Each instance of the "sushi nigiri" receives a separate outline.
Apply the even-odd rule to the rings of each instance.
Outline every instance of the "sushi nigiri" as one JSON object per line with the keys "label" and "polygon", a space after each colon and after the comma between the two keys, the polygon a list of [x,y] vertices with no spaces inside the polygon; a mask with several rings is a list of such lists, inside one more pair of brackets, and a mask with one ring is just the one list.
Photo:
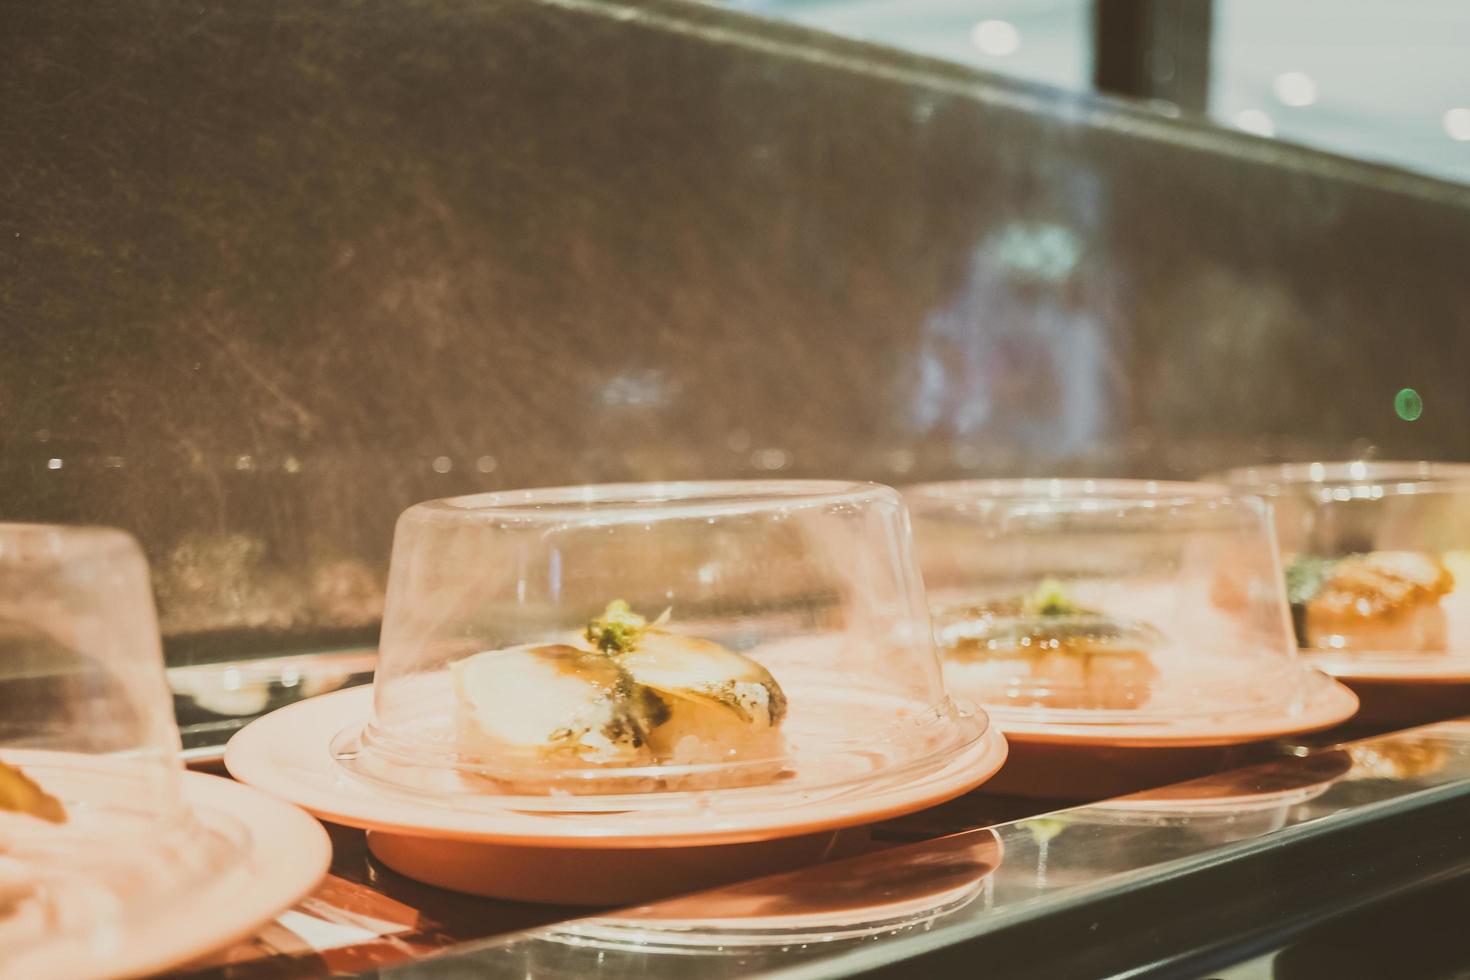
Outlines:
{"label": "sushi nigiri", "polygon": [[936,615],[937,636],[947,675],[962,690],[971,668],[1011,662],[1019,673],[1017,699],[1050,708],[1136,708],[1148,701],[1151,685],[1159,673],[1150,653],[1163,639],[1150,625],[1114,619],[1073,602],[1058,581],[1044,580],[1032,593],[961,608]]}
{"label": "sushi nigiri", "polygon": [[460,727],[462,751],[519,768],[516,763],[570,767],[627,766],[653,762],[648,733],[668,718],[668,710],[656,695],[634,682],[627,671],[606,655],[562,644],[518,646],[480,653],[450,665],[462,711]]}
{"label": "sushi nigiri", "polygon": [[1440,600],[1454,588],[1454,577],[1439,560],[1418,552],[1378,551],[1332,559],[1300,557],[1288,564],[1287,584],[1298,641],[1303,648],[1415,652],[1443,652],[1446,648],[1446,615]]}
{"label": "sushi nigiri", "polygon": [[[772,675],[757,662],[709,640],[666,631],[667,613],[651,624],[622,601],[614,601],[574,643],[531,645],[482,652],[450,665],[461,708],[461,745],[466,754],[485,760],[490,769],[504,771],[539,765],[544,776],[553,770],[661,766],[704,767],[729,763],[721,770],[671,775],[669,786],[737,785],[772,778],[783,768],[783,742],[778,728],[786,713],[786,697]],[[601,791],[589,781],[587,791]]]}

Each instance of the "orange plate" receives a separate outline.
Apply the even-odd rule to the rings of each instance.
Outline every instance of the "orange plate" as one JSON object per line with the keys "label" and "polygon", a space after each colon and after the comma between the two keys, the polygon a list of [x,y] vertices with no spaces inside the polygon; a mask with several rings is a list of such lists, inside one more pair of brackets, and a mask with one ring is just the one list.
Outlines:
{"label": "orange plate", "polygon": [[735,844],[666,848],[582,849],[494,844],[368,831],[367,847],[383,864],[410,878],[455,891],[517,901],[594,906],[614,906],[644,902],[798,868],[860,851],[869,833],[862,827]]}
{"label": "orange plate", "polygon": [[1004,771],[986,784],[985,792],[1065,800],[1108,798],[1231,768],[1246,758],[1241,746],[1287,735],[1302,734],[1334,726],[1355,715],[1359,699],[1348,687],[1319,674],[1301,712],[1288,716],[1275,711],[1200,719],[1196,725],[1056,725],[1003,722],[1011,753]]}
{"label": "orange plate", "polygon": [[1321,670],[1347,685],[1359,696],[1361,706],[1355,721],[1367,725],[1417,725],[1470,714],[1470,659],[1462,655],[1423,654],[1388,658],[1329,653],[1304,656]]}
{"label": "orange plate", "polygon": [[985,786],[984,792],[1063,801],[1097,800],[1123,795],[1231,768],[1248,760],[1237,746],[1190,746],[1170,748],[1146,748],[1077,743],[1028,742],[1012,738],[1010,758],[1007,767]]}
{"label": "orange plate", "polygon": [[1358,706],[1357,698],[1348,687],[1324,675],[1312,671],[1309,690],[1299,711],[1287,714],[1276,708],[1195,718],[1165,724],[1153,723],[1115,724],[1102,723],[1082,724],[993,719],[1011,741],[1074,745],[1081,744],[1144,748],[1174,748],[1236,745],[1329,728],[1352,717]]}
{"label": "orange plate", "polygon": [[141,976],[181,967],[251,935],[313,891],[326,875],[331,856],[331,845],[322,825],[301,810],[229,779],[186,771],[181,779],[184,798],[204,827],[247,832],[246,852],[239,856],[246,866],[237,886],[206,887],[189,896],[186,917],[181,919],[175,907],[160,909],[119,934],[117,944],[105,949],[90,949],[87,943],[65,942],[61,948],[35,951],[41,958],[29,967],[23,962],[7,961],[17,976],[64,976],[70,980]]}
{"label": "orange plate", "polygon": [[[710,791],[688,805],[607,812],[567,812],[494,809],[481,797],[474,808],[409,794],[351,775],[332,758],[328,746],[337,732],[362,723],[370,709],[371,689],[338,692],[288,706],[247,726],[228,743],[225,763],[237,779],[299,804],[324,819],[371,831],[370,846],[383,863],[417,879],[483,895],[574,904],[632,901],[781,870],[820,859],[836,844],[834,832],[926,808],[967,792],[995,774],[1007,757],[1006,739],[993,729],[952,756],[928,768],[872,785],[858,783],[790,807],[721,807],[721,791]],[[644,880],[616,880],[636,873]],[[654,847],[672,853],[652,855]]]}
{"label": "orange plate", "polygon": [[1470,681],[1459,682],[1442,680],[1428,681],[1416,679],[1371,680],[1342,676],[1341,681],[1352,689],[1359,698],[1361,707],[1354,720],[1370,726],[1388,725],[1406,727],[1470,715]]}
{"label": "orange plate", "polygon": [[1380,683],[1427,684],[1470,684],[1470,659],[1465,656],[1428,653],[1413,655],[1374,658],[1369,655],[1354,655],[1329,653],[1304,653],[1303,660],[1322,672],[1345,682],[1364,681]]}

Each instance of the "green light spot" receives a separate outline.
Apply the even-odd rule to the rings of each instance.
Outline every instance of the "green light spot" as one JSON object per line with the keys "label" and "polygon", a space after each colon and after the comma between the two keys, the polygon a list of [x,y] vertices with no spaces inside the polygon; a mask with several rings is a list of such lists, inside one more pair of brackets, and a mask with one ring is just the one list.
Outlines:
{"label": "green light spot", "polygon": [[1411,388],[1404,388],[1397,393],[1394,400],[1395,411],[1402,420],[1414,422],[1421,416],[1423,409],[1423,401],[1418,392]]}

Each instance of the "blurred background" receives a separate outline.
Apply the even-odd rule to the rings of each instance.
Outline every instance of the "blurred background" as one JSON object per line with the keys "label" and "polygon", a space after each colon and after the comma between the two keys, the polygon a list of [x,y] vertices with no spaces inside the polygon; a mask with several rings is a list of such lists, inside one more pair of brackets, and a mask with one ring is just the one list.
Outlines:
{"label": "blurred background", "polygon": [[1106,0],[730,0],[729,6],[1046,85],[1147,99],[1160,112],[1202,114],[1223,126],[1459,181],[1470,179],[1470,6],[1461,0]]}
{"label": "blurred background", "polygon": [[111,524],[135,534],[148,552],[174,684],[206,741],[277,701],[366,675],[378,625],[395,518],[415,501],[489,490],[584,483],[715,478],[841,477],[897,484],[970,476],[1192,477],[1246,462],[1356,458],[1470,458],[1470,283],[1463,266],[1470,249],[1470,7],[1447,1],[1081,0],[257,0],[51,1],[7,6],[0,42],[6,160],[0,185],[0,520]]}

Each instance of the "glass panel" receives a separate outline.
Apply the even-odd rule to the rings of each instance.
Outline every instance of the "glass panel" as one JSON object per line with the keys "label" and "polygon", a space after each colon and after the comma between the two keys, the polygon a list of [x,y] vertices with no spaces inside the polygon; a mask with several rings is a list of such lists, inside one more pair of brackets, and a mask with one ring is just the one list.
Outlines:
{"label": "glass panel", "polygon": [[[1153,791],[903,847],[704,894],[540,929],[448,957],[387,972],[390,977],[458,976],[464,968],[556,978],[578,976],[594,968],[608,976],[730,976],[835,977],[950,953],[956,958],[928,963],[981,962],[967,948],[982,941],[997,970],[1010,955],[1044,975],[1048,957],[1069,957],[1073,952],[1037,943],[1052,922],[1060,930],[1080,927],[1097,947],[1134,942],[1139,917],[1179,914],[1151,908],[1159,889],[1201,883],[1182,914],[1193,917],[1190,941],[1207,947],[1229,940],[1247,910],[1277,926],[1299,925],[1335,902],[1354,899],[1313,878],[1341,872],[1364,886],[1385,887],[1399,873],[1421,880],[1450,866],[1432,857],[1440,844],[1458,852],[1464,799],[1470,796],[1470,724],[1452,722],[1303,755]],[[1304,888],[1309,897],[1297,908],[1251,904],[1271,894],[1264,881],[1284,895]],[[1322,856],[1329,853],[1381,855],[1368,872]],[[1389,848],[1417,819],[1427,829],[1413,848]],[[1190,911],[1207,900],[1217,921],[1212,924]],[[841,879],[846,891],[839,903],[824,884]],[[1156,935],[1147,942],[1157,956],[1167,951]],[[1385,848],[1403,857],[1401,864],[1387,859]]]}

